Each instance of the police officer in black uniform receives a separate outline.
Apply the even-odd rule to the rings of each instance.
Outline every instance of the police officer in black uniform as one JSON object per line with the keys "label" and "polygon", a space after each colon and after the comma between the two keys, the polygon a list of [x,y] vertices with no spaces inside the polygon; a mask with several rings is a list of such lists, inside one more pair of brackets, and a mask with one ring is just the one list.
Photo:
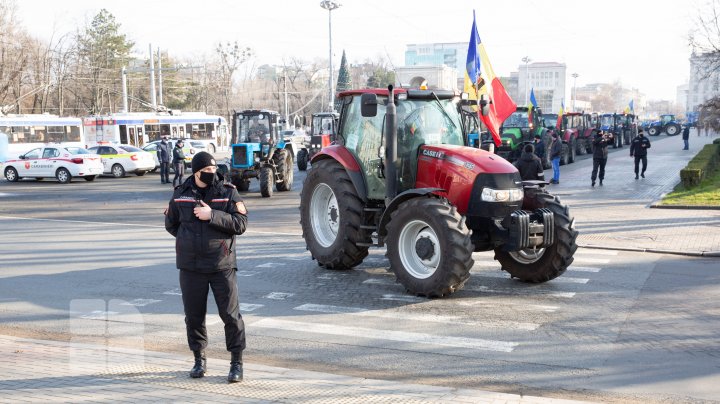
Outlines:
{"label": "police officer in black uniform", "polygon": [[244,323],[239,311],[236,271],[236,243],[235,236],[243,234],[247,225],[247,213],[241,198],[233,185],[225,182],[221,174],[217,173],[217,167],[213,156],[205,151],[194,155],[191,163],[193,175],[175,189],[166,212],[165,225],[168,232],[176,237],[176,264],[180,271],[179,277],[184,309],[188,343],[195,356],[195,364],[190,373],[193,378],[203,377],[206,371],[206,361],[205,350],[208,340],[205,322],[208,291],[212,290],[219,314],[224,324],[227,351],[231,352],[231,365],[227,382],[237,382],[243,379],[242,352],[246,346]]}
{"label": "police officer in black uniform", "polygon": [[607,146],[609,142],[613,142],[613,135],[610,131],[606,134],[601,130],[595,134],[595,138],[593,140],[593,169],[591,175],[591,186],[594,187],[596,182],[596,178],[598,178],[598,169],[599,171],[599,183],[602,187],[605,174],[605,167],[607,162],[608,154]]}
{"label": "police officer in black uniform", "polygon": [[642,128],[638,128],[638,135],[633,139],[631,143],[630,154],[631,157],[634,156],[634,165],[635,179],[638,180],[639,164],[642,160],[642,169],[639,175],[645,178],[644,174],[646,170],[647,166],[647,149],[651,147],[650,141],[645,137]]}

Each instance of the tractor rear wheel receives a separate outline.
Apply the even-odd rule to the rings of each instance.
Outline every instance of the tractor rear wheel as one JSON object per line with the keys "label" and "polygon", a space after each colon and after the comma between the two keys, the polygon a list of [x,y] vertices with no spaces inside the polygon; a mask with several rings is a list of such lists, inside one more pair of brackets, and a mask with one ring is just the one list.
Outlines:
{"label": "tractor rear wheel", "polygon": [[679,125],[675,124],[669,124],[669,125],[665,127],[665,132],[666,132],[668,136],[674,136],[680,133],[681,130]]}
{"label": "tractor rear wheel", "polygon": [[233,182],[239,192],[240,191],[245,192],[249,190],[250,185],[250,181],[245,179],[240,179]]}
{"label": "tractor rear wheel", "polygon": [[276,182],[276,189],[280,192],[289,191],[292,189],[293,181],[293,159],[291,153],[288,152],[288,150],[282,150],[275,156],[277,170],[281,175],[282,180],[280,182]]}
{"label": "tractor rear wheel", "polygon": [[572,139],[570,142],[568,150],[568,164],[574,163],[576,155],[576,140]]}
{"label": "tractor rear wheel", "polygon": [[529,210],[534,210],[540,208],[546,208],[554,213],[554,225],[555,243],[549,247],[543,248],[529,248],[512,252],[503,251],[501,247],[495,249],[495,259],[501,263],[502,269],[508,272],[513,278],[517,278],[523,282],[538,283],[546,282],[563,274],[574,259],[573,255],[577,249],[576,240],[578,233],[574,228],[574,219],[571,215],[567,206],[562,204],[558,198],[545,192],[538,192],[534,193],[526,193],[523,208]]}
{"label": "tractor rear wheel", "polygon": [[273,186],[275,177],[273,171],[272,167],[261,167],[259,174],[260,191],[262,197],[271,197],[273,193]]}
{"label": "tractor rear wheel", "polygon": [[398,280],[410,294],[429,297],[439,297],[448,295],[462,288],[469,277],[470,270],[474,263],[472,256],[473,247],[470,240],[470,230],[466,227],[464,218],[458,213],[456,208],[444,199],[429,197],[417,197],[404,202],[393,212],[387,228],[387,254],[391,267]]}
{"label": "tractor rear wheel", "polygon": [[562,143],[561,148],[560,166],[561,165],[567,165],[569,161],[569,154],[570,152],[569,147],[567,143]]}
{"label": "tractor rear wheel", "polygon": [[345,168],[335,160],[326,159],[313,164],[307,175],[302,188],[300,199],[301,226],[307,249],[320,266],[328,269],[345,270],[359,265],[368,254],[368,246],[358,246],[359,243],[371,243],[370,233],[361,227],[363,223],[363,201],[357,193]]}
{"label": "tractor rear wheel", "polygon": [[297,157],[297,161],[298,169],[301,171],[305,171],[307,170],[308,162],[308,153],[306,149],[302,149],[298,151]]}

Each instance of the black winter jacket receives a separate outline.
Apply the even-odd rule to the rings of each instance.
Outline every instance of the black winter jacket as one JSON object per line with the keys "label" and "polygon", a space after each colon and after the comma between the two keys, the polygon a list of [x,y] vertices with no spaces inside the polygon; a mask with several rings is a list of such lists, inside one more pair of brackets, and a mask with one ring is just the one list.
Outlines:
{"label": "black winter jacket", "polygon": [[[247,224],[247,215],[241,198],[233,185],[225,182],[221,174],[216,174],[218,178],[214,185],[208,187],[203,198],[199,188],[195,184],[194,176],[190,176],[184,183],[176,187],[165,216],[165,229],[176,238],[176,266],[182,270],[208,273],[237,268],[235,235],[240,235],[245,232]],[[212,208],[212,214],[209,221],[202,221],[195,216],[194,209],[199,198]]]}
{"label": "black winter jacket", "polygon": [[173,148],[173,156],[172,163],[175,164],[179,162],[183,162],[184,164],[185,156],[182,147],[177,146]]}
{"label": "black winter jacket", "polygon": [[607,149],[608,143],[607,139],[606,139],[601,136],[596,136],[593,140],[593,159],[606,159],[608,156],[608,151]]}
{"label": "black winter jacket", "polygon": [[171,153],[170,144],[167,142],[162,142],[162,141],[158,143],[157,152],[157,156],[160,163],[170,163],[171,159]]}
{"label": "black winter jacket", "polygon": [[551,142],[550,151],[550,159],[552,160],[554,159],[562,156],[562,142],[559,137]]}
{"label": "black winter jacket", "polygon": [[630,156],[647,156],[647,149],[651,147],[650,141],[645,137],[637,136],[632,139],[631,143],[630,152]]}
{"label": "black winter jacket", "polygon": [[523,151],[521,157],[514,163],[520,174],[522,180],[544,180],[544,172],[542,162],[534,153],[530,153]]}

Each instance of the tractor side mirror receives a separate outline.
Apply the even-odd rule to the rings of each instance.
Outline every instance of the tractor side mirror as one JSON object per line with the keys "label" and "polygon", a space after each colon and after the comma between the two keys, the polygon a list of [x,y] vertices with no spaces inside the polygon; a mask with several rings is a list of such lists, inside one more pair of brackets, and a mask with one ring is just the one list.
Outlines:
{"label": "tractor side mirror", "polygon": [[377,95],[370,93],[365,93],[361,95],[361,115],[364,117],[375,117],[377,114]]}

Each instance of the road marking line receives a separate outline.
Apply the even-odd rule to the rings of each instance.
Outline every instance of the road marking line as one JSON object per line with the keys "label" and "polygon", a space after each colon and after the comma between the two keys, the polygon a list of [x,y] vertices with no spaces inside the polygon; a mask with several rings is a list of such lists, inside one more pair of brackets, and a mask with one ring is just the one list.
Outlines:
{"label": "road marking line", "polygon": [[399,285],[394,280],[386,279],[375,278],[371,278],[361,282],[364,284],[384,285],[388,286],[392,286]]}
{"label": "road marking line", "polygon": [[606,264],[610,262],[610,260],[608,259],[595,258],[579,257],[575,257],[574,262],[581,262],[585,263],[585,262],[589,263],[602,264]]}
{"label": "road marking line", "polygon": [[580,255],[598,255],[613,256],[617,256],[619,251],[615,250],[610,250],[590,249],[586,249],[580,248],[575,252],[575,256]]}
{"label": "road marking line", "polygon": [[179,287],[174,289],[169,291],[163,292],[164,295],[175,295],[182,296],[182,293]]}
{"label": "road marking line", "polygon": [[163,300],[149,299],[134,299],[134,300],[127,302],[127,301],[120,304],[120,305],[141,307],[160,302]]}
{"label": "road marking line", "polygon": [[[485,277],[486,278],[507,279],[511,279],[509,274],[505,272],[490,272],[485,271],[481,272],[474,272],[473,276]],[[569,283],[584,284],[590,280],[585,278],[561,277],[557,277],[549,282],[558,283]]]}
{"label": "road marking line", "polygon": [[257,272],[251,271],[239,270],[235,272],[237,276],[246,277],[253,276],[257,274]]}
{"label": "road marking line", "polygon": [[[152,225],[117,222],[84,221],[80,220],[62,219],[33,218],[14,216],[8,216],[0,215],[0,219],[17,220],[26,220],[41,221],[60,222],[73,223],[97,225],[102,225],[106,226],[109,225],[118,226],[139,227],[156,228],[165,229],[165,225]],[[290,233],[268,232],[253,230],[246,230],[245,234],[249,233],[267,235],[292,236],[302,237],[302,233]]]}
{"label": "road marking line", "polygon": [[272,292],[267,295],[263,297],[266,298],[276,300],[284,300],[290,297],[294,296],[294,293],[276,292]]}
{"label": "road marking line", "polygon": [[568,271],[587,272],[595,273],[599,272],[602,268],[594,267],[574,266],[568,267]]}
{"label": "road marking line", "polygon": [[420,333],[386,330],[379,330],[367,328],[341,326],[330,324],[323,324],[299,322],[265,318],[253,323],[250,327],[276,329],[290,331],[321,334],[358,338],[359,337],[378,340],[388,340],[401,342],[436,345],[448,347],[505,352],[512,352],[520,343],[472,338],[456,337],[447,337]]}
{"label": "road marking line", "polygon": [[240,303],[239,306],[240,311],[250,312],[260,308],[264,307],[264,305],[260,304]]}
{"label": "road marking line", "polygon": [[489,302],[487,301],[479,301],[474,300],[470,301],[458,301],[457,304],[463,306],[485,306],[495,308],[499,305],[506,307],[514,306],[518,307],[523,310],[532,310],[546,312],[554,312],[558,310],[559,306],[541,305],[530,304],[514,303],[510,303],[504,302],[500,304],[496,301]]}
{"label": "road marking line", "polygon": [[415,296],[403,295],[388,294],[384,294],[381,300],[395,301],[408,302],[412,303],[417,302],[423,302],[428,300],[425,298]]}
{"label": "road marking line", "polygon": [[271,263],[260,264],[262,265],[257,265],[256,268],[273,268],[286,265],[285,263],[279,263],[269,262]]}
{"label": "road marking line", "polygon": [[499,321],[495,322],[466,320],[459,316],[455,316],[449,315],[443,316],[427,314],[418,314],[403,312],[396,312],[380,310],[372,310],[364,308],[335,306],[329,305],[305,304],[300,306],[295,307],[293,310],[325,313],[332,314],[344,314],[371,317],[386,318],[396,320],[407,320],[411,321],[466,325],[489,328],[517,329],[518,330],[534,330],[538,328],[539,324],[530,323]]}
{"label": "road marking line", "polygon": [[537,296],[546,296],[562,298],[571,298],[575,296],[576,292],[558,292],[535,289],[536,288],[508,289],[491,289],[485,286],[479,286],[477,287],[465,287],[464,290],[488,293],[492,293],[512,295],[521,295],[530,297],[534,295]]}

